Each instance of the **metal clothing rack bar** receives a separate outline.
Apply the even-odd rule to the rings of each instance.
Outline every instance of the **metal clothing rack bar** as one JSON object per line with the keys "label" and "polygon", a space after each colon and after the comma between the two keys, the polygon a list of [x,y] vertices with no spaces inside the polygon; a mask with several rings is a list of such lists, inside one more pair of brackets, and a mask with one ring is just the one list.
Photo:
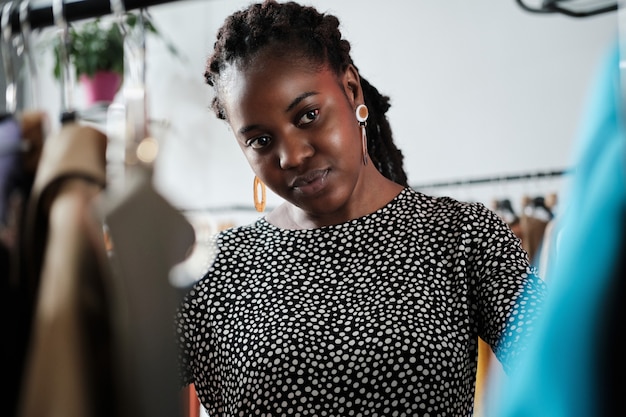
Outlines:
{"label": "metal clothing rack bar", "polygon": [[449,181],[445,181],[412,185],[411,187],[417,190],[432,188],[438,188],[454,186],[474,185],[479,184],[492,183],[521,180],[542,179],[561,176],[571,172],[570,170],[562,169],[556,170],[531,172],[508,175],[476,178]]}
{"label": "metal clothing rack bar", "polygon": [[[64,3],[64,16],[66,21],[69,22],[98,17],[114,13],[111,9],[111,2],[107,0],[66,0]],[[28,11],[28,19],[31,29],[37,29],[55,25],[51,1],[43,4],[31,1]],[[160,4],[171,3],[184,0],[121,0],[126,11],[144,8]],[[11,9],[9,18],[13,34],[18,34],[21,29],[20,25],[19,6],[20,0],[13,0],[14,5]],[[0,9],[0,19],[2,15],[2,11]]]}

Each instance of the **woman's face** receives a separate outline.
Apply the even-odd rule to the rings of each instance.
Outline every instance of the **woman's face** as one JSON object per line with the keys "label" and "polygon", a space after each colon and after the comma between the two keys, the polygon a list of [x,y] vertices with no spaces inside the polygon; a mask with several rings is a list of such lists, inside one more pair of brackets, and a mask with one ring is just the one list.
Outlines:
{"label": "woman's face", "polygon": [[309,213],[322,215],[346,210],[353,200],[353,193],[360,181],[363,169],[360,129],[355,116],[355,107],[363,102],[357,72],[352,67],[339,78],[329,69],[316,67],[300,60],[287,57],[276,57],[268,53],[259,56],[243,69],[233,65],[221,74],[219,91],[229,123],[244,154],[256,175],[279,196]]}

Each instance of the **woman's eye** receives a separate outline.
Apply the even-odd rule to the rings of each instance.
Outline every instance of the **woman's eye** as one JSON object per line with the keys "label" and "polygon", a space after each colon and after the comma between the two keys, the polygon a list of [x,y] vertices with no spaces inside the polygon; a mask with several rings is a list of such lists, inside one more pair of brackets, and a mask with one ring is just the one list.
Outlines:
{"label": "woman's eye", "polygon": [[268,146],[271,141],[270,137],[266,136],[261,136],[252,139],[248,142],[248,146],[252,147],[254,149],[260,149],[265,147]]}
{"label": "woman's eye", "polygon": [[307,112],[303,114],[299,120],[298,125],[299,126],[308,124],[316,120],[319,114],[319,109],[315,109],[313,110],[307,111]]}

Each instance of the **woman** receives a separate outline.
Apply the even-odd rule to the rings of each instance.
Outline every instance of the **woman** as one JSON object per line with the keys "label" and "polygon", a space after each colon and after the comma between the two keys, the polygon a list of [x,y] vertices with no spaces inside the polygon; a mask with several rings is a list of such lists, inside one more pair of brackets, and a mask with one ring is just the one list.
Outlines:
{"label": "woman", "polygon": [[470,415],[472,411],[479,336],[488,342],[507,368],[521,351],[544,294],[543,282],[532,272],[519,240],[497,216],[482,205],[426,196],[408,188],[400,151],[394,146],[386,115],[389,100],[363,79],[350,57],[350,44],[341,37],[337,18],[297,4],[265,1],[229,16],[220,30],[204,76],[216,93],[212,105],[218,117],[227,122],[256,176],[285,201],[255,223],[223,231],[217,238],[218,255],[209,271],[186,296],[177,316],[183,384],[193,383],[203,405],[211,416],[372,415]]}

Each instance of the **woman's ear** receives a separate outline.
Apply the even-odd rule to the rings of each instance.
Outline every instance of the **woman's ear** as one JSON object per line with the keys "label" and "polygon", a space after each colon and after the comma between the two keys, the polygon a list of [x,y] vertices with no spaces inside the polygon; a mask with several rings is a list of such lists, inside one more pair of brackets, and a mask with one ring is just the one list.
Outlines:
{"label": "woman's ear", "polygon": [[364,100],[363,93],[360,81],[360,77],[358,72],[354,65],[350,64],[345,71],[343,75],[343,85],[345,92],[353,107],[355,107],[359,104],[363,104]]}

